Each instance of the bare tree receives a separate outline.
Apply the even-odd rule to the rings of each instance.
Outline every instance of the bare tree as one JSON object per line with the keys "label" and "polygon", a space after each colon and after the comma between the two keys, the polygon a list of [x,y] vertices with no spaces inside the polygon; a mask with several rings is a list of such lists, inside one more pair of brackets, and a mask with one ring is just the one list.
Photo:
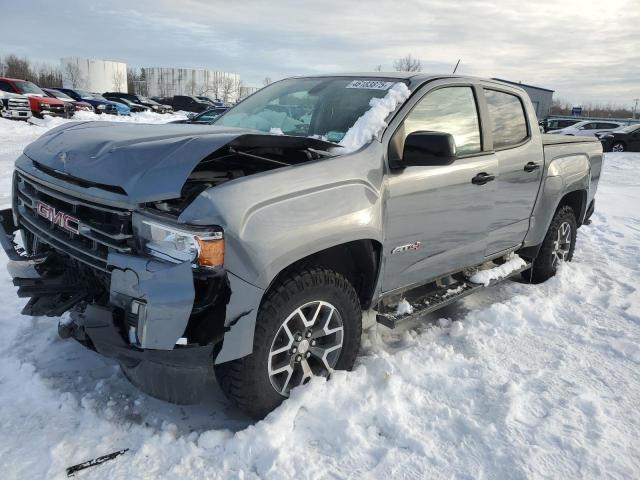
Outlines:
{"label": "bare tree", "polygon": [[401,58],[394,61],[394,67],[396,71],[416,72],[420,72],[422,69],[421,61],[409,54]]}
{"label": "bare tree", "polygon": [[37,80],[32,70],[30,62],[25,58],[19,58],[15,55],[10,55],[6,56],[4,62],[6,65],[5,76],[32,81]]}
{"label": "bare tree", "polygon": [[378,64],[380,65],[377,65],[374,69],[374,71],[379,72],[383,71],[382,70],[382,65]]}
{"label": "bare tree", "polygon": [[234,92],[235,85],[236,81],[233,77],[226,76],[221,79],[221,92],[222,100],[226,103],[230,101]]}
{"label": "bare tree", "polygon": [[263,80],[263,85],[266,86],[273,82],[271,78],[267,76]]}
{"label": "bare tree", "polygon": [[64,65],[63,72],[63,78],[65,82],[69,84],[73,88],[84,88],[85,81],[81,73],[79,65],[75,62],[71,61],[67,61]]}
{"label": "bare tree", "polygon": [[113,74],[112,79],[112,84],[115,92],[120,92],[124,82],[124,80],[120,72],[116,70]]}

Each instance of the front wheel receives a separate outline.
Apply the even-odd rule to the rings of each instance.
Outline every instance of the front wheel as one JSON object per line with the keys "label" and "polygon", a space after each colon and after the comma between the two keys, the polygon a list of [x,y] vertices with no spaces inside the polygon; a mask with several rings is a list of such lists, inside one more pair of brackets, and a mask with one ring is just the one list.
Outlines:
{"label": "front wheel", "polygon": [[280,404],[289,394],[292,388],[306,383],[314,376],[327,376],[334,370],[350,370],[353,366],[360,344],[362,328],[360,303],[356,292],[346,278],[336,272],[320,268],[313,268],[292,273],[281,280],[268,292],[259,310],[256,322],[253,353],[240,359],[215,366],[215,371],[218,382],[224,392],[236,405],[254,418],[262,418]]}
{"label": "front wheel", "polygon": [[538,254],[533,263],[532,269],[523,272],[523,277],[535,283],[543,282],[555,274],[560,263],[571,260],[574,252],[577,232],[577,223],[575,214],[572,208],[568,205],[564,205],[557,210],[553,218]]}
{"label": "front wheel", "polygon": [[625,150],[625,144],[621,142],[617,142],[612,145],[612,152],[624,152]]}

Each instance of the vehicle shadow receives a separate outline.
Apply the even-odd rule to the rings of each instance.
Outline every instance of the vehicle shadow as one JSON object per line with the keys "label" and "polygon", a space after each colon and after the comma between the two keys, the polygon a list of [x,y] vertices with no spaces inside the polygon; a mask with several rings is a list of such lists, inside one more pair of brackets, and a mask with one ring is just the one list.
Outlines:
{"label": "vehicle shadow", "polygon": [[[194,405],[176,405],[146,395],[129,382],[116,361],[102,356],[84,347],[72,339],[64,340],[57,336],[57,319],[45,318],[35,318],[19,335],[15,355],[21,360],[33,365],[37,373],[51,389],[73,395],[82,408],[90,408],[111,421],[127,422],[159,429],[169,423],[176,425],[179,435],[216,429],[226,429],[234,432],[241,430],[255,422],[230,404],[218,386],[215,378],[205,378],[206,384],[201,402]],[[25,321],[23,317],[16,321]]]}

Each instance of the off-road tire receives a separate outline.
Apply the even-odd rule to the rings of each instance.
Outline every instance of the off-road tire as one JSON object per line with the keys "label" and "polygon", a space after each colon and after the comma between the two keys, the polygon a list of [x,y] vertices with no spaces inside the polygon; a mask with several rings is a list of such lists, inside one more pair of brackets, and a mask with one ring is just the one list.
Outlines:
{"label": "off-road tire", "polygon": [[271,383],[268,372],[268,364],[269,352],[275,336],[285,319],[299,307],[309,302],[319,300],[328,302],[335,306],[341,316],[344,328],[342,349],[335,366],[335,370],[350,370],[353,366],[360,346],[362,329],[361,320],[362,315],[358,296],[354,288],[344,276],[333,271],[321,268],[310,268],[292,272],[280,280],[269,290],[262,303],[258,312],[255,330],[253,351],[251,355],[215,366],[215,375],[222,390],[234,404],[253,418],[261,419],[279,405],[286,397],[277,392]]}
{"label": "off-road tire", "polygon": [[541,247],[531,269],[522,272],[522,276],[533,283],[541,283],[554,276],[557,270],[557,265],[553,264],[553,256],[555,242],[558,237],[558,232],[560,228],[564,223],[569,223],[571,230],[571,238],[569,250],[566,257],[565,261],[571,261],[574,252],[577,232],[577,223],[575,214],[572,208],[567,205],[563,205],[557,210],[553,218]]}

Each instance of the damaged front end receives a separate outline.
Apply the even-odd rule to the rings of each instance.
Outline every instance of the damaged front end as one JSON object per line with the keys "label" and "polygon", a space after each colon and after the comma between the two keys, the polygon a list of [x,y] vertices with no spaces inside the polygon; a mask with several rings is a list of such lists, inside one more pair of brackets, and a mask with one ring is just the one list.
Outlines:
{"label": "damaged front end", "polygon": [[190,403],[198,400],[214,363],[224,348],[226,359],[238,358],[251,352],[240,352],[234,346],[235,338],[253,332],[253,322],[250,332],[231,332],[234,328],[242,330],[241,316],[254,315],[263,292],[224,270],[224,240],[222,229],[172,224],[173,217],[159,212],[141,213],[87,201],[55,189],[20,170],[16,170],[14,181],[14,208],[1,211],[0,241],[10,260],[9,269],[19,296],[29,299],[21,313],[32,316],[60,316],[69,310],[70,316],[58,325],[61,337],[72,337],[90,349],[118,360],[128,378],[144,391],[154,396],[177,403]]}

